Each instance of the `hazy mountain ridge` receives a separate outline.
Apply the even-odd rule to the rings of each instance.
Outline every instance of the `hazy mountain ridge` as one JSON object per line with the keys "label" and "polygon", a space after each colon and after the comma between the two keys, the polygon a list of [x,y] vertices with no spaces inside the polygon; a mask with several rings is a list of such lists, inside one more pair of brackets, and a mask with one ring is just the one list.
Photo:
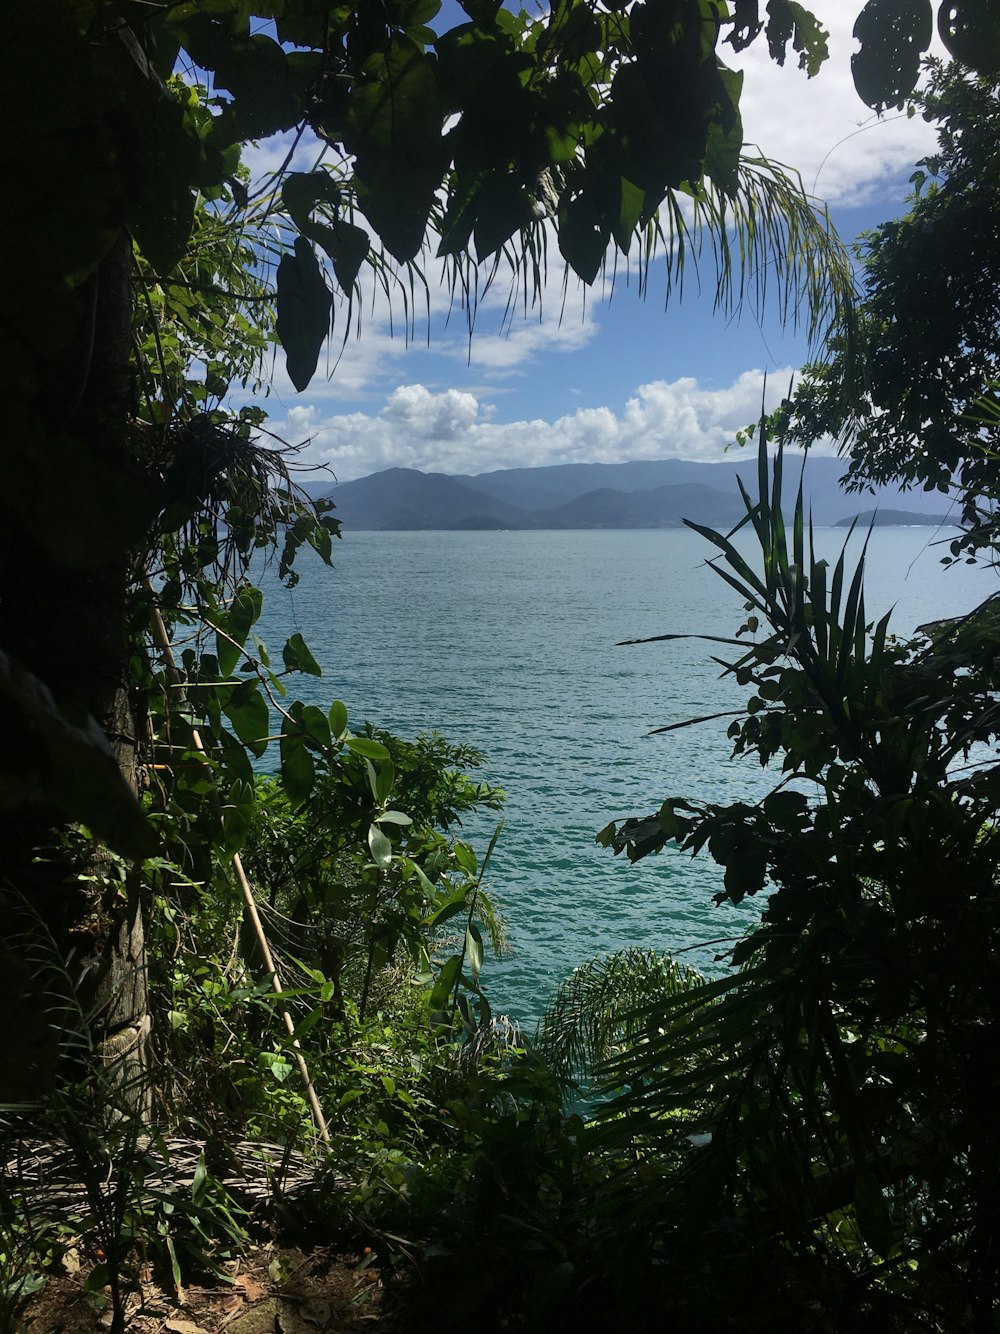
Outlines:
{"label": "hazy mountain ridge", "polygon": [[[476,475],[449,475],[396,467],[324,489],[346,529],[366,530],[533,529],[558,528],[571,529],[679,526],[685,519],[714,526],[733,524],[745,513],[737,482],[739,478],[752,496],[756,488],[756,460],[714,464],[670,459],[639,460],[617,464],[572,464],[500,470]],[[879,523],[940,522],[942,495],[887,487],[862,495],[845,493],[838,484],[845,466],[840,459],[813,457],[805,470],[805,494],[816,524],[829,525],[852,519],[863,503],[886,513]],[[798,485],[800,462],[786,461],[786,494],[790,504]]]}
{"label": "hazy mountain ridge", "polygon": [[919,526],[928,527],[943,526],[959,527],[957,516],[941,513],[924,513],[886,508],[881,510],[867,510],[839,521],[836,526],[846,527],[855,522],[859,528],[891,526]]}

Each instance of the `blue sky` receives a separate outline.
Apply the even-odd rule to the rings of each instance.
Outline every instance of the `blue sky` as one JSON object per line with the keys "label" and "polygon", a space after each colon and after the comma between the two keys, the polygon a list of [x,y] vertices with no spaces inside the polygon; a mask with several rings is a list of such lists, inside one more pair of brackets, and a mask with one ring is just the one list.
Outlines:
{"label": "blue sky", "polygon": [[[341,482],[395,465],[468,474],[509,466],[673,457],[719,460],[738,429],[758,415],[764,372],[769,376],[769,396],[779,396],[807,354],[804,338],[769,316],[759,326],[748,309],[730,321],[712,311],[712,270],[706,265],[702,296],[690,274],[683,302],[673,297],[664,310],[663,284],[654,273],[646,301],[622,279],[586,290],[571,276],[564,295],[562,264],[553,245],[543,310],[505,324],[506,287],[500,281],[481,308],[471,343],[460,311],[447,320],[448,298],[430,261],[431,319],[419,318],[412,338],[403,336],[398,302],[391,333],[385,302],[366,303],[360,335],[340,349],[343,309],[335,339],[307,391],[295,393],[278,361],[268,407],[275,432],[294,443],[309,440],[301,460],[329,466]],[[791,63],[780,69],[768,59],[763,41],[728,62],[746,70],[742,106],[746,138],[770,157],[799,170],[806,188],[825,201],[842,236],[847,239],[902,210],[914,162],[934,147],[933,130],[920,119],[894,113],[879,122],[856,96],[850,74],[851,28],[861,1],[817,0],[814,7],[830,31],[831,58],[813,81]],[[287,147],[281,140],[264,143],[250,157],[257,172],[277,167]],[[453,4],[442,15],[447,25],[463,17]]]}

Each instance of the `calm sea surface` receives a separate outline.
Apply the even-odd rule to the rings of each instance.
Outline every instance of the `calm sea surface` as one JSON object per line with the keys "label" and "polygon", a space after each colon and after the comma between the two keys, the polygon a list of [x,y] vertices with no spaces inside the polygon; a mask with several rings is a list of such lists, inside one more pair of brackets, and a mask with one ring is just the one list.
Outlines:
{"label": "calm sea surface", "polygon": [[[454,742],[471,743],[487,756],[480,775],[508,790],[505,825],[487,881],[506,913],[516,954],[507,963],[488,963],[483,978],[494,1008],[531,1025],[561,978],[587,957],[633,945],[676,951],[694,965],[717,972],[718,939],[736,937],[753,921],[761,905],[714,907],[720,876],[713,862],[666,853],[633,866],[595,845],[594,834],[612,818],[652,813],[667,795],[725,801],[761,795],[778,776],[729,757],[725,720],[651,738],[649,728],[738,705],[743,691],[720,679],[710,645],[694,640],[616,648],[615,641],[670,632],[732,634],[742,621],[739,598],[704,563],[708,546],[688,530],[454,533],[351,533],[335,546],[333,572],[308,555],[301,562],[301,583],[291,593],[267,578],[262,636],[276,654],[287,635],[300,630],[324,670],[323,679],[299,678],[289,683],[301,698],[322,705],[343,698],[355,727],[366,719],[408,738],[435,729]],[[876,529],[869,547],[866,598],[870,618],[895,605],[892,627],[901,634],[930,619],[969,610],[996,588],[995,575],[965,566],[944,570],[934,529]],[[465,834],[482,854],[493,827],[490,819],[467,824]],[[818,531],[820,553],[835,558],[845,537],[841,530]]]}

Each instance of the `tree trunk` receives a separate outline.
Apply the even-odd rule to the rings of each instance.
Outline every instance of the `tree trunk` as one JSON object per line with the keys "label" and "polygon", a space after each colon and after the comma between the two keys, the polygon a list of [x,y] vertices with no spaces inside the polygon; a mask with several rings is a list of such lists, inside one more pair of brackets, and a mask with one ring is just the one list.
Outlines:
{"label": "tree trunk", "polygon": [[[86,866],[73,866],[56,849],[65,821],[51,810],[28,806],[0,814],[0,860],[8,941],[28,921],[60,960],[49,979],[61,972],[78,999],[97,1061],[124,1112],[148,1112],[149,1086],[144,1064],[149,1026],[143,912],[138,889],[107,850],[99,847]],[[127,552],[88,567],[61,561],[51,541],[51,522],[44,541],[29,509],[5,519],[0,558],[0,643],[50,688],[57,701],[90,714],[104,729],[123,775],[134,791],[138,788],[139,758],[135,709],[129,686],[130,657],[127,624],[130,559]],[[42,436],[71,440],[85,458],[128,471],[132,390],[130,364],[132,315],[131,239],[123,230],[102,263],[77,291],[74,336],[38,375],[43,388],[37,414]],[[51,1086],[56,1071],[38,1070],[38,1084]],[[106,519],[93,515],[94,528]]]}

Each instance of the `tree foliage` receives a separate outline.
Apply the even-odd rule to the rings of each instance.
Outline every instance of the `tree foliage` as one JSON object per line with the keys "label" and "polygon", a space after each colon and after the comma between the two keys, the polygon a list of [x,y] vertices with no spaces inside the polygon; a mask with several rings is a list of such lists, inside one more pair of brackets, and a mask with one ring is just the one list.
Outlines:
{"label": "tree foliage", "polygon": [[[718,554],[713,565],[743,600],[748,614],[724,667],[751,691],[743,717],[729,726],[735,753],[780,765],[781,779],[761,802],[719,805],[670,796],[656,813],[608,826],[600,841],[636,861],[671,844],[692,854],[705,849],[724,872],[719,902],[768,891],[759,926],[732,950],[733,975],[638,1007],[629,1022],[645,1036],[612,1056],[602,1070],[606,1089],[625,1088],[609,1105],[600,1138],[670,1162],[659,1203],[635,1208],[630,1227],[655,1228],[670,1262],[696,1263],[731,1303],[736,1293],[718,1267],[767,1261],[781,1272],[767,1300],[797,1310],[796,1288],[822,1284],[824,1301],[857,1328],[969,1328],[989,1321],[997,1296],[992,1259],[996,1236],[989,1110],[998,1094],[981,1062],[996,1036],[997,713],[995,694],[996,599],[963,618],[929,626],[911,643],[890,636],[888,614],[873,628],[863,607],[864,553],[852,572],[844,551],[832,570],[816,555],[800,492],[786,532],[780,449],[770,476],[762,440],[760,496],[746,502],[755,560],[730,538],[704,530]],[[715,1256],[708,1239],[722,1231],[730,1238]]]}
{"label": "tree foliage", "polygon": [[[962,507],[968,531],[962,546],[987,546],[996,487],[997,425],[987,403],[1000,377],[1000,260],[995,227],[1000,116],[997,77],[972,79],[959,67],[931,62],[928,86],[917,101],[924,115],[938,125],[938,149],[915,170],[909,212],[862,237],[860,252],[864,290],[860,313],[866,351],[862,370],[850,364],[853,350],[834,339],[828,360],[809,365],[782,417],[791,438],[807,443],[829,433],[849,452],[847,476],[857,488],[894,479],[953,495]],[[852,399],[843,392],[845,383],[856,376],[864,390]]]}
{"label": "tree foliage", "polygon": [[[11,261],[0,340],[12,389],[0,517],[0,688],[4,701],[0,802],[7,1019],[16,1034],[2,1076],[7,1097],[47,1104],[46,1129],[75,1145],[106,1259],[115,1331],[126,1327],[123,1291],[142,1185],[140,1131],[158,1117],[193,1128],[302,1134],[306,1102],[287,1082],[300,1049],[270,1028],[276,967],[293,980],[284,996],[340,1116],[338,1148],[359,1168],[358,1199],[382,1183],[403,1200],[421,1173],[435,1207],[457,1181],[512,1254],[521,1209],[540,1255],[560,1260],[535,1309],[553,1309],[574,1281],[566,1247],[544,1230],[554,1209],[570,1220],[581,1258],[636,1242],[644,1276],[701,1274],[728,1312],[744,1275],[764,1257],[805,1289],[820,1274],[860,1317],[987,1310],[994,1268],[984,1127],[994,1083],[972,1079],[992,1030],[992,771],[956,777],[948,765],[973,742],[994,742],[991,619],[935,630],[922,648],[893,645],[882,625],[867,655],[861,583],[808,558],[801,509],[787,549],[777,492],[747,508],[765,559],[762,578],[719,536],[730,579],[774,631],[734,667],[758,692],[734,742],[819,785],[815,805],[784,785],[759,807],[722,810],[678,802],[605,838],[639,856],[668,840],[706,844],[723,865],[731,898],[777,885],[736,980],[688,987],[669,964],[642,959],[646,983],[665,981],[675,999],[637,1020],[621,1006],[580,1051],[617,1049],[609,1078],[630,1088],[605,1116],[612,1152],[581,1167],[578,1124],[559,1116],[552,1077],[531,1060],[504,1064],[482,979],[487,940],[503,938],[482,879],[489,860],[447,830],[459,813],[499,798],[457,772],[474,758],[434,740],[406,744],[288,695],[293,681],[320,668],[298,633],[273,657],[255,632],[262,605],[253,562],[273,558],[289,583],[305,546],[329,564],[338,523],[294,485],[294,457],[266,440],[263,410],[227,406],[230,388],[264,385],[267,353],[280,344],[294,385],[308,385],[333,325],[370,281],[412,307],[433,248],[468,305],[504,263],[528,302],[540,296],[550,236],[572,272],[592,284],[612,251],[635,259],[643,279],[661,252],[669,287],[708,246],[722,305],[776,291],[786,314],[804,293],[811,333],[834,325],[849,346],[854,295],[841,247],[793,177],[742,152],[741,79],[722,64],[720,42],[740,49],[763,35],[772,56],[816,74],[827,52],[817,16],[791,0],[662,3],[561,0],[539,19],[468,0],[465,23],[439,34],[434,0],[134,3],[130,0],[12,1],[3,13],[10,103],[28,112],[6,149],[21,195],[7,240]],[[876,105],[909,94],[930,6],[911,0],[870,0],[859,20],[858,86]],[[276,133],[310,131],[329,147],[329,161],[254,189],[240,160],[243,146]],[[946,42],[989,75],[994,24],[971,0],[940,7]],[[244,858],[262,884],[278,963],[267,965],[229,878]],[[231,1243],[241,1229],[202,1163],[189,1234],[204,1240],[213,1217]],[[418,968],[419,1001],[392,1025],[392,965]],[[165,1206],[155,1228],[179,1286],[178,1233]],[[151,1027],[162,1080],[152,1080],[145,1046]],[[917,1296],[894,1276],[914,1270]]]}
{"label": "tree foliage", "polygon": [[[363,267],[409,307],[432,236],[458,290],[475,299],[476,261],[509,259],[527,295],[539,293],[550,226],[566,261],[585,281],[593,281],[609,248],[638,253],[641,274],[658,245],[665,249],[668,275],[679,278],[709,230],[723,303],[778,288],[788,310],[805,291],[814,328],[849,316],[851,292],[840,246],[795,182],[764,162],[741,159],[740,78],[725,69],[717,55],[721,38],[743,47],[762,30],[749,5],[730,11],[703,0],[673,8],[644,4],[632,9],[567,0],[536,21],[491,5],[470,7],[468,21],[443,34],[427,27],[438,11],[432,0],[383,5],[132,4],[127,0],[64,0],[44,8],[16,0],[4,16],[6,38],[20,56],[11,72],[11,98],[30,111],[11,164],[31,207],[18,211],[10,241],[13,265],[1,344],[15,393],[3,508],[8,517],[8,562],[40,560],[77,571],[82,583],[99,567],[117,588],[136,574],[132,553],[160,544],[169,595],[202,568],[226,569],[272,540],[275,522],[290,533],[286,556],[305,540],[326,548],[333,521],[311,522],[273,461],[251,444],[260,411],[223,409],[227,386],[260,381],[262,352],[277,338],[296,386],[308,384],[336,313],[355,298]],[[242,145],[278,132],[311,130],[329,146],[332,161],[309,173],[287,172],[251,198],[240,158]],[[106,713],[98,692],[51,674],[49,638],[34,647],[13,598],[0,633],[23,667],[83,711]],[[823,31],[803,8],[771,0],[765,34],[775,59],[791,44],[811,74],[824,57]],[[133,352],[111,354],[104,330],[114,308],[119,332],[132,324]],[[57,606],[56,575],[29,595]],[[228,536],[222,543],[210,525],[225,514]],[[95,666],[95,676],[120,675],[111,663]],[[268,499],[269,476],[286,498]],[[119,626],[122,608],[103,619]]]}

